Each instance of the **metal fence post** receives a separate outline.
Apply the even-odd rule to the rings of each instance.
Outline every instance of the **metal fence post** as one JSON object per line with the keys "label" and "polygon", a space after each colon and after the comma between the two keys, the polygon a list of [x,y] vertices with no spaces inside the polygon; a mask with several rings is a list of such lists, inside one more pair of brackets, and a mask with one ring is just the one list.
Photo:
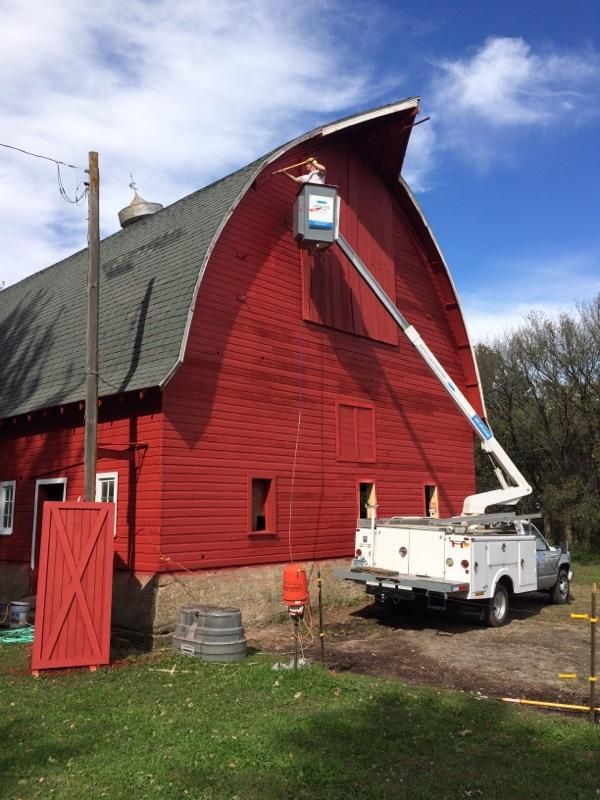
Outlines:
{"label": "metal fence post", "polygon": [[590,662],[590,675],[589,679],[590,685],[590,712],[592,724],[597,722],[597,713],[595,703],[595,690],[597,678],[596,673],[596,665],[595,661],[596,649],[596,636],[597,620],[596,611],[597,589],[597,584],[593,582],[591,594],[591,607],[590,620],[591,628],[590,645],[591,649]]}

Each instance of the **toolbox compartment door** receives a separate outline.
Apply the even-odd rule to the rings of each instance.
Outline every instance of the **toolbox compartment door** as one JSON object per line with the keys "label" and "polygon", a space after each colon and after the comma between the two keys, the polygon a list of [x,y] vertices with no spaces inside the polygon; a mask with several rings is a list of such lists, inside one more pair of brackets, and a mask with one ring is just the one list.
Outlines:
{"label": "toolbox compartment door", "polygon": [[394,571],[404,574],[409,574],[408,554],[410,541],[409,530],[405,529],[380,527],[376,529],[373,545],[373,566],[382,569]]}
{"label": "toolbox compartment door", "polygon": [[531,540],[529,541],[522,541],[518,542],[519,551],[518,576],[518,587],[514,587],[516,592],[534,591],[538,589],[537,580],[536,554],[535,541]]}
{"label": "toolbox compartment door", "polygon": [[410,531],[409,568],[411,575],[435,578],[443,578],[445,573],[445,549],[444,534],[438,530],[420,530],[414,529]]}
{"label": "toolbox compartment door", "polygon": [[516,565],[518,561],[518,542],[514,541],[501,541],[495,542],[491,541],[487,543],[487,558],[488,566],[493,567]]}

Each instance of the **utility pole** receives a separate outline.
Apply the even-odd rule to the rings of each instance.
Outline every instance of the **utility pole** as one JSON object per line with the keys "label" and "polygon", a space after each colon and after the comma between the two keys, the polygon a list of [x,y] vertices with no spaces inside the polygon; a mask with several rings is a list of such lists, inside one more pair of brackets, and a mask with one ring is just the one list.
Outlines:
{"label": "utility pole", "polygon": [[87,296],[87,330],[86,375],[85,423],[84,436],[84,500],[92,502],[95,498],[98,404],[98,330],[99,308],[99,250],[100,246],[99,225],[99,184],[98,153],[91,151],[89,155],[88,222],[88,259]]}

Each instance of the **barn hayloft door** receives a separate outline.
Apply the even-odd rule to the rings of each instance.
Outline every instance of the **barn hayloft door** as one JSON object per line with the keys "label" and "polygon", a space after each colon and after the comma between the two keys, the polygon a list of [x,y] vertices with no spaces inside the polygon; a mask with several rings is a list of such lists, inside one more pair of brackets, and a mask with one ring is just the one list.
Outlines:
{"label": "barn hayloft door", "polygon": [[81,666],[94,666],[109,663],[111,603],[112,595],[114,503],[47,502],[44,506],[41,541],[35,629],[32,659],[32,670]]}

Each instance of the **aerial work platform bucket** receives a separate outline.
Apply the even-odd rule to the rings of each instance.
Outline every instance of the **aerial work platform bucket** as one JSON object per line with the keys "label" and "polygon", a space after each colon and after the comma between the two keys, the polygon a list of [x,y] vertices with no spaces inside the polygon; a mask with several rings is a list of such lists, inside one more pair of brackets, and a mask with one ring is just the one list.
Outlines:
{"label": "aerial work platform bucket", "polygon": [[305,183],[297,196],[294,206],[294,236],[300,247],[306,248],[321,247],[327,247],[338,239],[339,231],[339,200],[336,186],[313,183]]}

